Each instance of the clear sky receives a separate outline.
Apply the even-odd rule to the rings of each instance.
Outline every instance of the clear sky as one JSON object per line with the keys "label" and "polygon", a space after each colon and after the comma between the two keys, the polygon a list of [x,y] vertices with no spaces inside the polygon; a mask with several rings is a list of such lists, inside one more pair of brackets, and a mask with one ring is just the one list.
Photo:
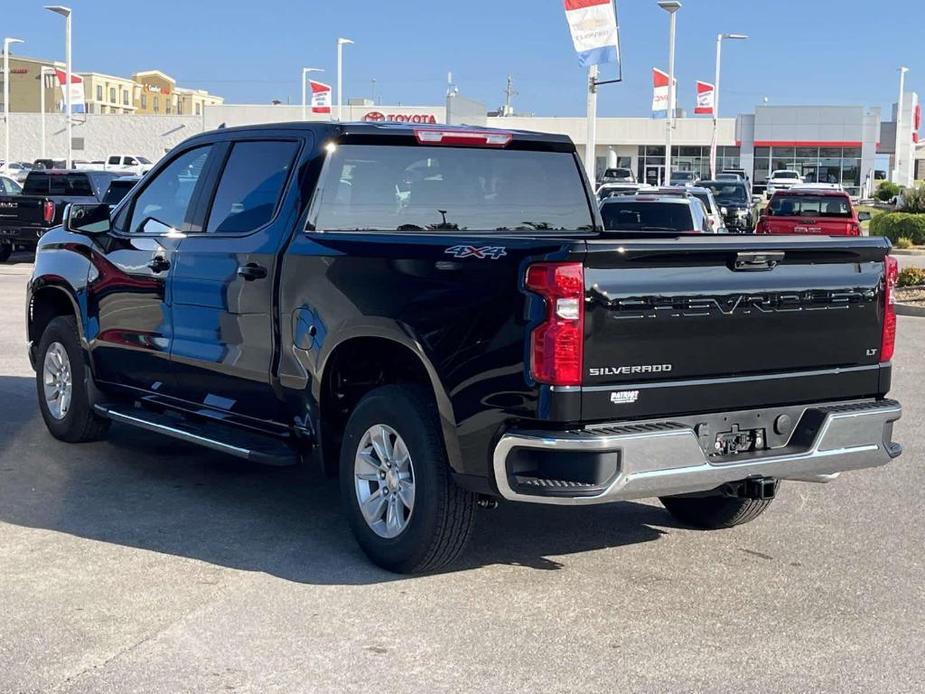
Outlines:
{"label": "clear sky", "polygon": [[[377,96],[386,104],[442,104],[448,70],[464,94],[496,108],[502,101],[506,75],[512,73],[518,93],[515,108],[540,115],[582,115],[585,107],[584,75],[573,52],[560,0],[154,0],[69,0],[74,12],[74,70],[126,75],[153,67],[169,73],[183,86],[207,89],[235,103],[267,103],[272,99],[300,101],[299,74],[302,65],[327,68],[322,80],[335,81],[335,39],[342,35],[357,42],[345,49],[345,95],[370,96],[375,78]],[[925,95],[925,0],[772,0],[684,0],[678,19],[677,69],[680,105],[692,112],[695,79],[713,81],[715,37],[718,32],[750,33],[751,41],[725,43],[721,110],[724,116],[751,110],[767,96],[770,104],[854,104],[889,108],[898,95],[898,65],[910,66],[906,87]],[[625,83],[602,88],[599,115],[650,115],[650,67],[667,68],[668,18],[653,0],[619,0]],[[27,56],[63,59],[63,19],[46,11],[35,0],[4,0],[0,20],[0,33],[27,41],[13,50]]]}

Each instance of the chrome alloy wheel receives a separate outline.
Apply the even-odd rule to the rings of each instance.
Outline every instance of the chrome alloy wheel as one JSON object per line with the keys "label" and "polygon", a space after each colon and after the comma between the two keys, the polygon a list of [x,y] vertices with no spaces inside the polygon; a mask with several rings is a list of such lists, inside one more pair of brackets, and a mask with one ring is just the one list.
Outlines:
{"label": "chrome alloy wheel", "polygon": [[413,512],[415,497],[415,481],[413,465],[406,444],[396,431],[385,425],[377,424],[368,429],[361,439],[355,458],[354,470],[356,497],[362,514],[368,526],[379,536],[388,539],[395,538],[405,530]]}
{"label": "chrome alloy wheel", "polygon": [[43,367],[43,376],[44,394],[47,408],[52,417],[58,420],[64,419],[70,410],[72,395],[72,375],[70,361],[66,350],[60,342],[53,342],[46,350]]}

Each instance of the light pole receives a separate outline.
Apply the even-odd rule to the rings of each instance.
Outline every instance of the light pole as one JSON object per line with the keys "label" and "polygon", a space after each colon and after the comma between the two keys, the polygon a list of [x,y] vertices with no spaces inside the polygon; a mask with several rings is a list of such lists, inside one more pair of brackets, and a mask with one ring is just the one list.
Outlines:
{"label": "light pole", "polygon": [[900,132],[902,124],[902,117],[904,105],[904,95],[905,75],[910,69],[904,65],[899,68],[900,76],[900,85],[896,119],[896,131],[894,160],[893,183],[900,184],[901,169],[900,160],[900,149],[901,143],[900,136]]}
{"label": "light pole", "polygon": [[72,11],[69,7],[61,6],[45,6],[45,9],[65,17],[65,61],[66,65],[65,74],[65,85],[64,92],[66,117],[67,145],[66,168],[70,170],[72,163],[72,105],[71,101],[72,75]]}
{"label": "light pole", "polygon": [[45,92],[46,86],[45,77],[50,74],[55,75],[55,69],[43,65],[40,70],[40,99],[41,121],[41,156],[43,159],[47,157],[46,148],[46,109]]}
{"label": "light pole", "polygon": [[3,63],[4,79],[4,108],[5,138],[4,165],[9,168],[10,162],[10,121],[9,117],[10,109],[10,86],[9,53],[11,44],[24,42],[20,39],[8,37],[4,39],[3,45],[4,57]]}
{"label": "light pole", "polygon": [[734,40],[745,40],[749,38],[746,34],[727,34],[717,34],[716,53],[714,97],[713,118],[713,131],[710,158],[710,164],[711,178],[715,179],[717,174],[718,121],[719,116],[720,96],[721,58],[722,41],[725,39]]}
{"label": "light pole", "polygon": [[681,9],[682,4],[676,0],[660,0],[657,5],[670,14],[669,44],[669,82],[668,111],[666,129],[666,163],[663,175],[663,185],[669,185],[670,181],[672,157],[672,143],[674,123],[675,96],[675,80],[674,75],[675,53],[676,23],[676,13]]}
{"label": "light pole", "polygon": [[343,66],[343,46],[355,44],[352,40],[345,38],[337,38],[337,118],[338,122],[342,121],[342,88]]}
{"label": "light pole", "polygon": [[317,68],[303,67],[302,70],[302,121],[307,120],[307,81],[308,75],[312,72],[322,72],[325,70]]}

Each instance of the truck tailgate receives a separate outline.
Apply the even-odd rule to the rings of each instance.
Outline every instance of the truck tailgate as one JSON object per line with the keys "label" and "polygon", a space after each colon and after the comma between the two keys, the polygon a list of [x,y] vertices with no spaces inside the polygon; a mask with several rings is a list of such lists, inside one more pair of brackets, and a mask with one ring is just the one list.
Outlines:
{"label": "truck tailgate", "polygon": [[585,421],[686,413],[879,395],[886,391],[889,371],[879,363],[883,321],[884,259],[890,245],[883,240],[871,238],[764,237],[589,240],[585,266],[586,302],[582,414]]}
{"label": "truck tailgate", "polygon": [[0,226],[46,226],[43,215],[45,198],[36,196],[0,196]]}
{"label": "truck tailgate", "polygon": [[826,218],[822,217],[814,218],[775,215],[765,217],[762,225],[759,226],[759,233],[776,234],[805,234],[842,236],[853,235],[859,235],[857,226],[852,218]]}

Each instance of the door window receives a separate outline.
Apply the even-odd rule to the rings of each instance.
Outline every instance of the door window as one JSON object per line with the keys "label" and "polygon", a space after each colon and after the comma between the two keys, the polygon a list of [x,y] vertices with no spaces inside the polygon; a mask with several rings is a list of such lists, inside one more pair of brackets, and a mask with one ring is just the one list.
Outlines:
{"label": "door window", "polygon": [[212,146],[204,146],[183,153],[162,170],[146,187],[135,200],[128,229],[129,233],[163,233],[173,230],[183,230],[187,221],[191,200]]}
{"label": "door window", "polygon": [[234,145],[220,180],[206,227],[206,233],[247,233],[264,225],[272,219],[292,167],[298,146],[297,142],[269,141],[241,142]]}

